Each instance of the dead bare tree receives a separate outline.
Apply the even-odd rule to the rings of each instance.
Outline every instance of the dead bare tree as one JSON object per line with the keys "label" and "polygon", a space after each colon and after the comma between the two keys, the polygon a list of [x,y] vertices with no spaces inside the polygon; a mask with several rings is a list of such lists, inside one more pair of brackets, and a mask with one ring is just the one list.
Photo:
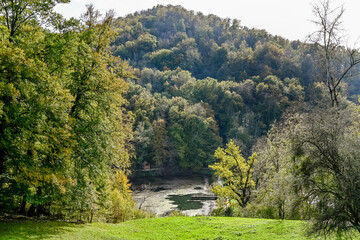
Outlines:
{"label": "dead bare tree", "polygon": [[309,36],[310,41],[316,45],[321,58],[321,68],[323,71],[323,76],[330,95],[332,107],[340,105],[339,104],[340,83],[345,79],[353,76],[355,73],[352,71],[356,65],[360,63],[360,56],[357,48],[344,47],[344,38],[342,26],[342,19],[345,10],[343,5],[333,8],[330,6],[331,0],[321,0],[313,6],[313,13],[317,19],[313,21],[318,28],[319,29]]}
{"label": "dead bare tree", "polygon": [[147,199],[151,196],[151,192],[152,192],[158,187],[154,185],[153,184],[152,186],[150,182],[147,184],[142,184],[141,186],[142,198],[140,204],[139,202],[139,206],[138,209],[142,209],[143,204],[145,203]]}

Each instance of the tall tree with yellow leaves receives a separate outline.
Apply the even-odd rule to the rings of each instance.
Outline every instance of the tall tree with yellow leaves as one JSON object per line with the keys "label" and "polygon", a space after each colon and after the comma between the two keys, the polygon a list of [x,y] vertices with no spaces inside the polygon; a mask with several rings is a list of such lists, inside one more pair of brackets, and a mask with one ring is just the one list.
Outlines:
{"label": "tall tree with yellow leaves", "polygon": [[246,161],[241,154],[238,145],[237,147],[231,139],[228,144],[226,149],[222,148],[218,148],[215,153],[215,158],[220,161],[215,163],[216,164],[208,166],[215,171],[215,175],[221,178],[223,182],[223,185],[218,185],[212,188],[212,191],[217,195],[223,198],[232,199],[236,200],[241,207],[246,207],[249,201],[251,196],[251,192],[255,187],[255,183],[252,178],[252,174],[254,169],[254,165],[256,162],[256,155],[255,153]]}

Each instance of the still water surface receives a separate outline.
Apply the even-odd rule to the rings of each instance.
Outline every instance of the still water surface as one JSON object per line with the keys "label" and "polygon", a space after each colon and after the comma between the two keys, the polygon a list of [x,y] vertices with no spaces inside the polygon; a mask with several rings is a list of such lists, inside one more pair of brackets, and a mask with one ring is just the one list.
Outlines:
{"label": "still water surface", "polygon": [[200,194],[214,196],[210,189],[210,178],[207,176],[192,176],[190,177],[176,177],[169,179],[154,178],[150,179],[144,179],[133,182],[133,196],[138,208],[154,213],[157,216],[167,216],[173,211],[178,211],[188,216],[203,215],[209,215],[212,210],[216,208],[216,200],[192,200],[192,196]]}

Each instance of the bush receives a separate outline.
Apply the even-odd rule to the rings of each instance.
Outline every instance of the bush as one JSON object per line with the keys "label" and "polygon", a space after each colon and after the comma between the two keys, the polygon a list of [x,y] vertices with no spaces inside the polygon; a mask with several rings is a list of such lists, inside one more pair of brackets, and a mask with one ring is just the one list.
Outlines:
{"label": "bush", "polygon": [[177,217],[184,216],[186,215],[178,211],[172,211],[169,215],[169,217]]}

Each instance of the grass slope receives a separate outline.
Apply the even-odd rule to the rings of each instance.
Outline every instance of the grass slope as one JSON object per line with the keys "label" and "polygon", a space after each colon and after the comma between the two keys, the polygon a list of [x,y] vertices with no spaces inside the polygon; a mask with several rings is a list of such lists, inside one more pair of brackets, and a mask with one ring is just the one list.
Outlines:
{"label": "grass slope", "polygon": [[59,222],[14,221],[4,222],[0,222],[0,239],[64,239],[68,240],[75,239],[152,239],[156,240],[167,239],[226,239],[233,239],[272,240],[279,239],[283,240],[290,239],[294,240],[301,239],[308,239],[302,230],[306,227],[306,223],[301,221],[286,221],[244,218],[202,217],[168,217],[166,218],[157,218],[136,220],[118,224],[95,223],[91,224],[75,224]]}

